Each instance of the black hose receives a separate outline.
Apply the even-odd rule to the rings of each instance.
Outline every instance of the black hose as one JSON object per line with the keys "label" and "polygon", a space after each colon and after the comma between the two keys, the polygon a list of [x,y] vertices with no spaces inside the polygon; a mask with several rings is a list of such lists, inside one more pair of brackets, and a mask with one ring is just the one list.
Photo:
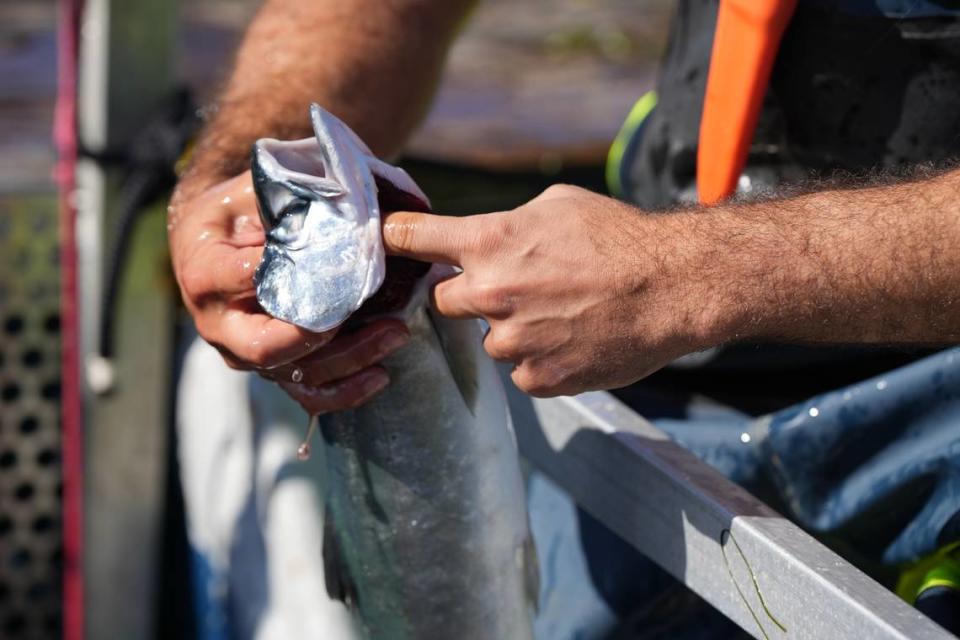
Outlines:
{"label": "black hose", "polygon": [[131,173],[122,184],[118,198],[112,236],[112,244],[105,257],[105,278],[102,294],[102,308],[99,331],[99,355],[109,361],[115,354],[114,334],[118,308],[118,297],[123,274],[130,252],[134,230],[141,213],[158,195],[159,188],[165,182],[157,171],[139,170]]}
{"label": "black hose", "polygon": [[112,227],[103,234],[110,247],[105,253],[105,266],[101,306],[102,310],[98,335],[98,351],[101,358],[108,362],[115,356],[115,338],[119,298],[124,271],[128,262],[135,228],[142,212],[171,189],[176,181],[175,164],[199,127],[197,112],[189,92],[181,89],[171,96],[145,124],[124,150],[104,152],[93,157],[103,164],[119,164],[127,171],[119,191]]}

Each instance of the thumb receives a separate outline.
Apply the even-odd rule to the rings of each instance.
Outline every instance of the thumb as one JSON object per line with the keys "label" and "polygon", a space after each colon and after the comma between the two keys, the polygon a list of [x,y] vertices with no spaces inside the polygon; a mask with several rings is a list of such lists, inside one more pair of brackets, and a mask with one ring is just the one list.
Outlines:
{"label": "thumb", "polygon": [[385,219],[383,225],[383,241],[385,249],[388,254],[401,256],[425,262],[434,262],[460,266],[465,252],[472,222],[466,218],[402,211],[389,214]]}

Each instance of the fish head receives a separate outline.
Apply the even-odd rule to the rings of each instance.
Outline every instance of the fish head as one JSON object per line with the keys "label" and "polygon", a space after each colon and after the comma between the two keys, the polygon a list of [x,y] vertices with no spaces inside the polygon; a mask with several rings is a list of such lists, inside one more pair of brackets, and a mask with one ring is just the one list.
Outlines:
{"label": "fish head", "polygon": [[391,209],[428,210],[428,200],[406,173],[377,159],[357,136],[338,118],[315,105],[310,108],[315,137],[292,141],[259,139],[252,149],[251,170],[257,205],[266,235],[263,256],[254,276],[257,298],[261,306],[274,317],[318,333],[339,326],[371,299],[385,282],[388,262],[397,262],[385,256],[380,230],[381,200]]}

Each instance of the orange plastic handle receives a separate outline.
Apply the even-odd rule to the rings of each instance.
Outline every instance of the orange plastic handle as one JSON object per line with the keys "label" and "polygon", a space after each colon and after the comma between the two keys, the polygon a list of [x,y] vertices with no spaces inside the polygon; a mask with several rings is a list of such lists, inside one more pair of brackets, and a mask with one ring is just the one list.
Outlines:
{"label": "orange plastic handle", "polygon": [[702,204],[715,204],[733,194],[747,158],[771,72],[783,34],[797,4],[797,0],[721,0],[712,52],[700,131],[697,161],[697,183],[699,199]]}

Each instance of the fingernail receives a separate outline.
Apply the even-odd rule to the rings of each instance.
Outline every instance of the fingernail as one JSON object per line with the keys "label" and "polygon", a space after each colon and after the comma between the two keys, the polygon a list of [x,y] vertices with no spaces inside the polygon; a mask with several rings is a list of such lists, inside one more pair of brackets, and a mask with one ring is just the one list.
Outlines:
{"label": "fingernail", "polygon": [[409,341],[409,335],[403,332],[397,331],[390,331],[383,336],[378,343],[379,349],[382,353],[390,353],[406,345]]}
{"label": "fingernail", "polygon": [[369,374],[363,382],[361,386],[362,391],[365,396],[372,395],[380,391],[389,384],[389,377],[384,371],[374,371]]}

